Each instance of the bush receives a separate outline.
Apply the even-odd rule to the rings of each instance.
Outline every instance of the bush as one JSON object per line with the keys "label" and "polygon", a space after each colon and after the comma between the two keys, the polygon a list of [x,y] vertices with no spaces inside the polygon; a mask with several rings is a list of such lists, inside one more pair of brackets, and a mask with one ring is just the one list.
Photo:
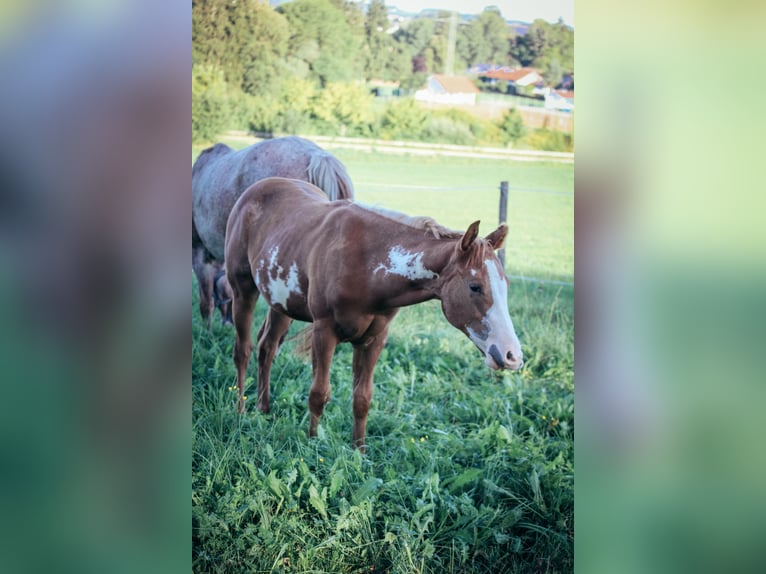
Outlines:
{"label": "bush", "polygon": [[510,108],[503,116],[500,122],[500,129],[502,132],[503,142],[507,144],[510,143],[516,143],[524,136],[526,132],[521,115],[515,108]]}
{"label": "bush", "polygon": [[193,143],[214,141],[221,132],[227,128],[232,116],[232,107],[228,88],[221,71],[209,66],[193,66],[192,73],[192,139]]}
{"label": "bush", "polygon": [[434,112],[435,114],[442,115],[467,126],[472,135],[472,139],[471,143],[489,145],[504,143],[499,128],[493,121],[480,118],[462,109],[456,108],[452,108],[442,111]]}
{"label": "bush", "polygon": [[247,96],[248,103],[246,112],[247,124],[250,130],[259,133],[273,133],[279,131],[282,122],[278,105],[278,100],[274,98]]}
{"label": "bush", "polygon": [[384,138],[391,139],[420,139],[429,121],[429,114],[414,99],[402,99],[404,100],[390,102],[385,108],[381,122],[381,133]]}
{"label": "bush", "polygon": [[357,84],[331,83],[318,93],[312,104],[312,115],[323,123],[334,127],[333,133],[343,135],[352,135],[366,132],[365,128],[373,119],[372,107],[374,98],[365,87]]}
{"label": "bush", "polygon": [[573,136],[572,132],[564,132],[546,129],[535,129],[530,132],[525,139],[526,145],[532,149],[547,151],[568,152],[574,151]]}
{"label": "bush", "polygon": [[432,116],[423,132],[423,139],[429,141],[459,145],[471,145],[475,143],[475,138],[468,125],[448,117]]}

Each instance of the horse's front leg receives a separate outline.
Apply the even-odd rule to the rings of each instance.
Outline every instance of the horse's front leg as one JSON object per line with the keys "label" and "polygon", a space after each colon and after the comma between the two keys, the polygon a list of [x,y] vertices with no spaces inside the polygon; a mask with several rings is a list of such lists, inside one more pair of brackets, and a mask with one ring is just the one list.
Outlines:
{"label": "horse's front leg", "polygon": [[373,375],[374,369],[387,338],[387,329],[363,343],[354,345],[353,360],[353,411],[354,415],[353,432],[353,446],[358,449],[364,454],[366,449],[365,445],[366,427],[367,418],[373,392]]}
{"label": "horse's front leg", "polygon": [[259,333],[258,342],[258,409],[265,413],[269,413],[270,393],[270,373],[273,360],[285,334],[293,320],[286,315],[272,308],[269,312],[263,327]]}
{"label": "horse's front leg", "polygon": [[315,321],[313,325],[312,342],[312,357],[313,373],[312,384],[309,394],[308,405],[310,414],[309,429],[309,437],[316,436],[317,427],[326,403],[329,401],[331,392],[329,372],[334,350],[338,343],[338,339],[333,328],[333,321]]}

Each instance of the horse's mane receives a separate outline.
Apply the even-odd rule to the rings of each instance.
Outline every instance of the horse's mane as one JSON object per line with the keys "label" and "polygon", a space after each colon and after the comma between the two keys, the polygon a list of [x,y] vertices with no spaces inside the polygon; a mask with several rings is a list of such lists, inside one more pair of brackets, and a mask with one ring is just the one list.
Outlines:
{"label": "horse's mane", "polygon": [[471,245],[469,249],[467,262],[469,266],[481,266],[483,261],[487,259],[489,255],[494,253],[494,250],[490,244],[485,238],[477,237],[475,241]]}
{"label": "horse's mane", "polygon": [[410,228],[421,230],[437,239],[456,239],[462,237],[463,233],[445,227],[436,222],[433,218],[425,216],[410,216],[400,212],[380,207],[356,203],[359,207],[388,219],[398,222]]}

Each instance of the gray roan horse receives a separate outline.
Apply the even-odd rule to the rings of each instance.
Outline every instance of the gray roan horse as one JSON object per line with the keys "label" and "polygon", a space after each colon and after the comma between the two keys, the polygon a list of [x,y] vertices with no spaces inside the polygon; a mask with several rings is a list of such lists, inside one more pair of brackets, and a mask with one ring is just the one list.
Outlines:
{"label": "gray roan horse", "polygon": [[508,230],[504,223],[484,239],[478,237],[479,221],[470,225],[465,233],[452,231],[427,218],[410,217],[399,213],[366,207],[347,201],[330,202],[318,188],[302,181],[272,177],[250,186],[236,203],[228,220],[225,249],[225,270],[233,292],[233,315],[236,337],[233,356],[237,371],[238,410],[243,413],[245,376],[252,351],[251,328],[256,300],[261,294],[271,308],[258,334],[258,409],[268,413],[270,406],[270,368],[276,353],[293,319],[312,322],[311,341],[313,376],[308,402],[310,415],[309,436],[313,436],[330,394],[329,368],[336,345],[349,341],[353,346],[353,445],[364,452],[367,417],[372,395],[373,370],[386,340],[389,324],[400,307],[438,298],[447,321],[469,337],[485,356],[486,365],[494,369],[520,369],[523,363],[522,351],[508,311],[507,278],[495,252],[502,244]]}
{"label": "gray roan horse", "polygon": [[226,304],[231,298],[229,286],[225,278],[219,279],[217,275],[223,267],[226,223],[232,208],[239,197],[251,184],[268,177],[277,176],[308,181],[323,190],[331,200],[354,198],[353,185],[342,163],[333,156],[308,140],[296,137],[284,137],[264,141],[238,151],[220,143],[202,151],[192,167],[192,233],[193,269],[199,283],[200,311],[203,319],[209,324],[215,305],[219,308],[224,322],[231,322],[230,305]]}

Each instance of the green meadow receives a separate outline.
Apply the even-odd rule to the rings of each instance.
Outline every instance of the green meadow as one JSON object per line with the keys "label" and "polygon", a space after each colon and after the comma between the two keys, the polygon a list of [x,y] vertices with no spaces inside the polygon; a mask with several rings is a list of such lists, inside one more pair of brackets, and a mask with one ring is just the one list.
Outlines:
{"label": "green meadow", "polygon": [[508,214],[509,233],[506,242],[506,258],[508,274],[571,281],[574,273],[573,256],[574,233],[573,166],[549,163],[523,162],[469,158],[405,156],[339,151],[335,153],[345,164],[354,182],[358,201],[379,205],[414,215],[429,215],[444,225],[457,229],[466,229],[472,221],[482,220],[481,232],[485,235],[492,231],[499,222],[499,189],[501,181],[509,181]]}
{"label": "green meadow", "polygon": [[[573,568],[574,409],[573,390],[573,286],[546,282],[512,280],[508,306],[525,353],[525,367],[516,373],[490,371],[471,342],[446,322],[436,301],[402,309],[391,326],[389,340],[377,366],[365,457],[351,449],[351,346],[342,344],[335,353],[331,374],[332,398],[325,410],[316,439],[308,440],[307,398],[311,380],[311,363],[295,353],[292,337],[303,325],[295,322],[272,370],[272,412],[265,416],[250,405],[244,417],[235,414],[235,372],[232,360],[233,330],[215,321],[210,332],[203,326],[197,307],[196,283],[193,278],[192,336],[193,356],[192,556],[194,572],[332,572],[427,573],[570,572]],[[455,158],[424,158],[340,150],[332,152],[345,163],[354,181],[358,200],[432,218],[458,229],[480,218],[485,235],[497,224],[498,184],[503,179],[510,184],[507,271],[512,275],[573,281],[573,166]],[[250,366],[247,393],[255,394],[255,357]],[[260,300],[253,329],[263,321],[265,306]]]}

